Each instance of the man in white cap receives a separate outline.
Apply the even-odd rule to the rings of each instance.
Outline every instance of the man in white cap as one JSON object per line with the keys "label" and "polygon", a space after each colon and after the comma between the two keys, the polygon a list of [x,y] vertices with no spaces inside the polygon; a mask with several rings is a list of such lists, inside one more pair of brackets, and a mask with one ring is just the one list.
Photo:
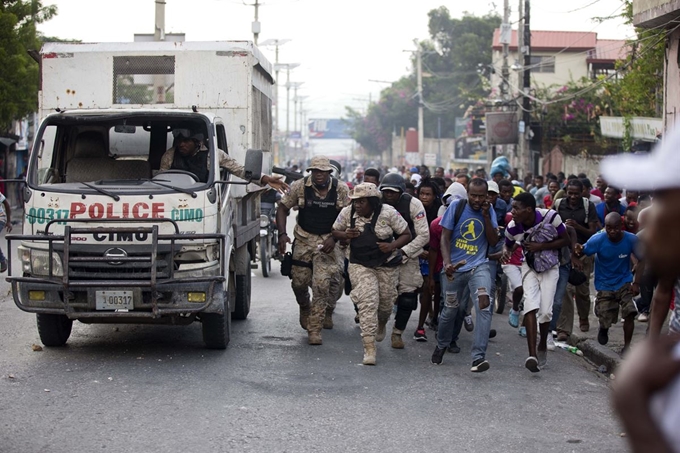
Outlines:
{"label": "man in white cap", "polygon": [[[680,374],[680,362],[677,358],[677,334],[680,330],[680,283],[680,228],[676,228],[680,222],[680,125],[676,124],[673,129],[649,155],[623,155],[605,159],[601,165],[602,175],[612,186],[628,189],[654,192],[653,202],[645,219],[645,229],[642,235],[645,262],[660,280],[653,298],[649,332],[651,337],[633,349],[617,373],[614,389],[614,404],[622,421],[633,451],[675,451],[671,446],[677,442],[677,423],[680,407],[675,398],[667,398],[672,395],[677,395],[677,379]],[[670,337],[658,338],[669,308],[672,292],[676,293],[676,304],[670,320]],[[660,405],[652,404],[653,400],[661,396],[672,382],[674,392],[665,394],[666,400]],[[656,411],[656,417],[652,417],[652,409],[666,408]]]}
{"label": "man in white cap", "polygon": [[[308,341],[310,345],[322,345],[321,327],[332,328],[332,314],[336,300],[334,296],[331,283],[334,276],[342,272],[335,251],[336,241],[331,234],[333,225],[339,212],[348,204],[349,189],[345,183],[330,176],[333,168],[326,156],[314,156],[307,169],[312,174],[294,182],[289,192],[279,202],[277,212],[277,226],[279,233],[279,250],[282,255],[286,252],[286,244],[291,242],[286,231],[287,218],[290,211],[295,205],[300,209],[294,231],[295,240],[292,253],[293,265],[291,272],[292,286],[300,311],[300,325],[308,331]],[[312,297],[310,302],[308,287],[312,287]]]}

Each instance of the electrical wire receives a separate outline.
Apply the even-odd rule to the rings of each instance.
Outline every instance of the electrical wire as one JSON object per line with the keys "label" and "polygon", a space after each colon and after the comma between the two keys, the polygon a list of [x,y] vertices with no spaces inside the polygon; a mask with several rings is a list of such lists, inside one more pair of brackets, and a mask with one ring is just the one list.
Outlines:
{"label": "electrical wire", "polygon": [[[570,94],[561,98],[546,100],[539,99],[521,89],[518,90],[519,93],[540,105],[543,106],[564,102],[583,95],[599,87],[624,71],[632,64],[634,60],[631,60],[606,77],[576,92]],[[680,27],[680,24],[674,28],[663,34],[659,40],[639,54],[640,57],[644,55],[663,41],[671,34]],[[510,81],[506,79],[501,74],[501,79],[510,84]],[[521,106],[519,106],[524,111],[528,111]]]}

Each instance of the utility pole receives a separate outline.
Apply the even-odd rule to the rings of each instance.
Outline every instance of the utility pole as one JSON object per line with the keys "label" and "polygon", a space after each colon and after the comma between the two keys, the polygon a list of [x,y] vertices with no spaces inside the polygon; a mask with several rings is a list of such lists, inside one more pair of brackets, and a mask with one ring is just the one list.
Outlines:
{"label": "utility pole", "polygon": [[274,118],[273,122],[274,126],[274,134],[277,146],[275,147],[274,162],[278,166],[280,162],[280,127],[279,122],[280,118],[279,113],[279,74],[281,67],[279,63],[279,47],[284,44],[290,41],[289,39],[268,39],[260,44],[263,46],[275,45],[275,62],[274,66],[275,72],[274,97]]}
{"label": "utility pole", "polygon": [[526,160],[522,163],[527,171],[531,170],[531,153],[529,139],[530,141],[531,105],[529,95],[531,84],[531,42],[530,19],[530,0],[524,0],[525,4],[523,39],[524,66],[523,77],[523,112],[524,130],[523,139],[525,143],[525,156]]}
{"label": "utility pole", "polygon": [[257,45],[258,43],[258,38],[261,31],[261,25],[259,21],[259,7],[260,5],[259,0],[255,0],[254,4],[250,5],[254,7],[254,11],[255,15],[254,20],[252,23],[252,31],[254,38],[254,44]]}
{"label": "utility pole", "polygon": [[[166,0],[155,0],[155,18],[154,37],[154,41],[165,41],[165,10]],[[153,79],[155,98],[155,103],[162,104],[166,102],[165,93],[165,75],[153,75]]]}
{"label": "utility pole", "polygon": [[[519,18],[517,34],[517,64],[521,66],[521,69],[517,71],[517,89],[520,94],[523,90],[524,76],[523,64],[520,65],[520,58],[522,54],[524,46],[524,0],[519,0],[518,12]],[[518,125],[519,129],[518,140],[518,146],[517,161],[516,165],[520,171],[527,171],[524,167],[525,157],[524,159],[526,143],[524,139],[522,126],[523,122],[523,112],[522,108],[518,108]]]}
{"label": "utility pole", "polygon": [[500,87],[502,99],[506,100],[508,95],[509,83],[508,84],[509,76],[509,67],[508,63],[509,49],[512,33],[511,26],[509,22],[510,16],[510,11],[509,0],[504,0],[504,11],[503,22],[501,28],[501,41],[503,45],[503,53],[502,76]]}
{"label": "utility pole", "polygon": [[419,44],[416,39],[415,41],[417,48],[416,52],[417,74],[418,111],[418,149],[420,158],[422,163],[424,148],[423,150],[424,142],[424,132],[423,105],[422,68],[422,52]]}

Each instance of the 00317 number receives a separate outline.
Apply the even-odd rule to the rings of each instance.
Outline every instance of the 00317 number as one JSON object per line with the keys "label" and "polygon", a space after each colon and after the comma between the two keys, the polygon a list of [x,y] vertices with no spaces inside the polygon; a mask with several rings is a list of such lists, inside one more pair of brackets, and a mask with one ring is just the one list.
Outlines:
{"label": "00317 number", "polygon": [[133,291],[126,291],[96,291],[96,310],[117,310],[126,309],[128,310],[134,308]]}

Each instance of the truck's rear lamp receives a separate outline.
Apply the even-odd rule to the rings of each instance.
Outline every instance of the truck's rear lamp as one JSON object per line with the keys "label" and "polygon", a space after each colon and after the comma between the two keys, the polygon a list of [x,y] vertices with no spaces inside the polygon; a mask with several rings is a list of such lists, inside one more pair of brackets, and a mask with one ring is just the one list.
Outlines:
{"label": "truck's rear lamp", "polygon": [[45,291],[30,290],[28,294],[30,300],[44,301],[45,299]]}
{"label": "truck's rear lamp", "polygon": [[188,292],[187,295],[188,302],[203,303],[206,301],[206,293],[204,292]]}

